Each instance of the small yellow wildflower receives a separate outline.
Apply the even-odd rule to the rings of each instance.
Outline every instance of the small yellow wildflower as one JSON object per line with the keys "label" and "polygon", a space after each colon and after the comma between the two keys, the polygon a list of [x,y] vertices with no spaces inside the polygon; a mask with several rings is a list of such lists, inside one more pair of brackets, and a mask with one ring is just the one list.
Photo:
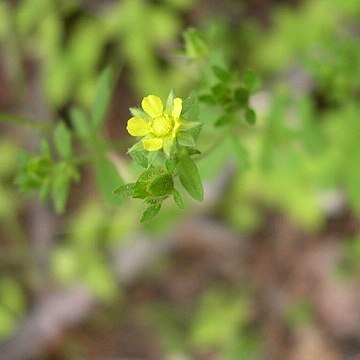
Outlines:
{"label": "small yellow wildflower", "polygon": [[145,149],[149,151],[156,151],[164,148],[165,151],[168,152],[175,138],[180,126],[179,120],[182,109],[182,98],[175,98],[173,101],[172,111],[165,110],[161,100],[158,96],[150,95],[143,99],[141,105],[144,111],[150,118],[133,117],[128,120],[127,125],[127,130],[131,136],[145,136],[141,141]]}

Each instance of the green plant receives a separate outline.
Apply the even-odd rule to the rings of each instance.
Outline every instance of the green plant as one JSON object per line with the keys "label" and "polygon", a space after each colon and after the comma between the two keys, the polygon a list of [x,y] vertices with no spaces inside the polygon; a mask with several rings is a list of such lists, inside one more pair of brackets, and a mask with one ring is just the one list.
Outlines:
{"label": "green plant", "polygon": [[[184,200],[176,185],[179,181],[192,198],[202,201],[204,194],[201,176],[195,162],[209,156],[230,136],[236,147],[242,149],[241,157],[246,152],[235,134],[246,123],[255,124],[255,113],[249,104],[250,93],[257,90],[257,79],[254,73],[248,70],[242,78],[228,68],[213,64],[211,55],[201,37],[193,28],[185,33],[185,57],[191,66],[205,69],[198,84],[198,89],[193,91],[184,101],[170,92],[165,108],[160,98],[154,95],[146,96],[142,102],[143,110],[135,108],[130,109],[133,116],[128,122],[127,129],[132,136],[146,136],[128,150],[132,160],[143,168],[135,182],[123,184],[125,180],[134,176],[129,164],[121,155],[117,155],[116,144],[111,143],[102,133],[107,107],[111,97],[115,74],[109,68],[102,73],[93,105],[88,113],[75,106],[71,112],[71,128],[63,122],[45,129],[46,134],[41,143],[40,154],[32,155],[26,152],[20,156],[17,183],[22,191],[27,192],[38,191],[41,199],[45,200],[50,196],[53,200],[55,211],[62,214],[65,210],[67,198],[72,183],[80,181],[81,167],[85,164],[95,167],[98,189],[107,201],[113,204],[122,203],[112,193],[119,195],[129,195],[135,198],[144,200],[148,207],[143,214],[142,221],[148,221],[159,212],[162,202],[171,195],[179,207],[184,209]],[[218,117],[212,122],[202,120],[209,109]],[[37,128],[37,123],[22,118],[21,123]],[[123,163],[122,169],[119,174],[115,166],[116,161]],[[4,120],[14,121],[12,117],[4,116]],[[203,144],[214,143],[205,148]],[[116,160],[111,161],[110,153]]]}

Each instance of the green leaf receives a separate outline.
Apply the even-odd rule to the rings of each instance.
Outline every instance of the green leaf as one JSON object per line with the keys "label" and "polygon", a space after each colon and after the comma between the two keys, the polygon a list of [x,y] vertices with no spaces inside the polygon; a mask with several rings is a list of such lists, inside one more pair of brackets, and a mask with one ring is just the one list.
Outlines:
{"label": "green leaf", "polygon": [[230,91],[226,85],[222,83],[219,83],[210,88],[212,92],[214,96],[214,97],[219,103],[226,104],[230,99]]}
{"label": "green leaf", "polygon": [[129,154],[134,161],[138,164],[144,168],[147,168],[149,164],[147,154],[147,152],[143,151],[130,151]]}
{"label": "green leaf", "polygon": [[201,153],[202,152],[195,148],[188,148],[188,154],[191,155],[200,155]]}
{"label": "green leaf", "polygon": [[175,90],[171,90],[167,99],[166,106],[165,105],[165,110],[167,113],[171,113],[173,109],[173,101],[175,96],[174,91]]}
{"label": "green leaf", "polygon": [[136,142],[138,143],[135,143],[132,147],[127,150],[128,155],[129,154],[134,151],[144,151],[144,148],[142,143],[140,142]]}
{"label": "green leaf", "polygon": [[160,197],[168,195],[172,193],[174,189],[174,182],[172,176],[168,173],[156,177],[154,180],[152,180],[148,188],[149,193],[158,197]]}
{"label": "green leaf", "polygon": [[157,205],[152,205],[150,206],[143,212],[141,220],[141,223],[143,223],[147,222],[157,215],[159,213],[161,206],[161,204],[155,204]]}
{"label": "green leaf", "polygon": [[187,123],[183,123],[181,129],[186,132],[190,134],[193,138],[195,142],[198,138],[200,134],[203,124],[202,122],[185,122]]}
{"label": "green leaf", "polygon": [[157,167],[152,167],[142,173],[133,187],[132,192],[133,198],[137,198],[144,199],[147,201],[151,199],[156,199],[158,202],[158,198],[162,197],[167,196],[173,193],[174,187],[174,183],[173,178],[171,174],[167,172],[165,168]]}
{"label": "green leaf", "polygon": [[191,121],[195,121],[198,119],[199,111],[198,97],[196,92],[192,91],[190,94],[183,102],[182,110],[181,114],[184,119]]}
{"label": "green leaf", "polygon": [[149,121],[150,117],[150,116],[142,110],[138,108],[131,108],[129,109],[131,114],[135,117],[141,118],[144,119],[148,119]]}
{"label": "green leaf", "polygon": [[86,115],[81,109],[76,107],[72,109],[70,113],[71,121],[75,130],[77,134],[81,139],[85,139],[89,138],[93,130],[89,121],[89,120]]}
{"label": "green leaf", "polygon": [[118,187],[113,191],[113,194],[117,195],[123,198],[128,196],[132,196],[133,195],[133,191],[135,184],[136,183],[128,183],[130,184],[125,184]]}
{"label": "green leaf", "polygon": [[148,158],[149,166],[154,164],[157,159],[158,159],[159,155],[159,151],[151,151],[153,152],[148,152]]}
{"label": "green leaf", "polygon": [[164,174],[165,173],[166,173],[165,169],[164,169],[160,167],[150,167],[150,168],[143,172],[140,176],[137,182],[142,183],[148,183],[155,179],[155,178]]}
{"label": "green leaf", "polygon": [[256,114],[254,110],[250,108],[247,108],[245,111],[245,118],[248,123],[252,125],[255,124],[256,120]]}
{"label": "green leaf", "polygon": [[99,80],[97,91],[94,103],[91,112],[91,121],[94,129],[96,130],[100,129],[103,124],[108,106],[111,97],[112,83],[112,78],[113,74],[110,68],[106,68],[102,73]]}
{"label": "green leaf", "polygon": [[213,94],[204,94],[199,96],[199,101],[209,104],[214,104],[216,103],[216,99],[214,98]]}
{"label": "green leaf", "polygon": [[230,115],[238,109],[238,105],[237,104],[233,102],[230,102],[226,104],[223,108],[226,114],[229,115]]}
{"label": "green leaf", "polygon": [[218,66],[213,66],[212,68],[214,73],[217,78],[223,82],[227,82],[231,80],[232,76],[232,74],[228,71]]}
{"label": "green leaf", "polygon": [[121,199],[119,197],[115,197],[113,193],[113,189],[120,185],[123,181],[115,167],[112,162],[107,159],[103,157],[98,160],[95,166],[95,174],[96,184],[98,189],[104,200],[108,203],[112,205],[117,205],[121,203]]}
{"label": "green leaf", "polygon": [[[53,166],[52,160],[45,155],[44,156],[44,151],[41,156],[35,156],[25,152],[20,152],[18,158],[17,165],[18,163],[18,173],[15,180],[15,184],[21,189],[21,191],[27,192],[35,190],[40,190],[41,193],[45,183],[49,181]],[[43,190],[46,192],[46,189]]]}
{"label": "green leaf", "polygon": [[249,92],[247,89],[240,87],[241,88],[237,88],[234,93],[234,98],[237,103],[242,107],[246,106],[248,104],[249,98]]}
{"label": "green leaf", "polygon": [[43,180],[43,181],[40,188],[40,200],[43,202],[47,199],[50,193],[51,189],[51,182],[49,177],[48,177],[44,179]]}
{"label": "green leaf", "polygon": [[214,127],[220,127],[228,124],[233,121],[233,117],[227,114],[225,114],[223,115],[217,119],[214,125],[216,126]]}
{"label": "green leaf", "polygon": [[172,149],[174,145],[173,139],[171,138],[165,138],[164,141],[163,146],[163,150],[167,158],[171,156]]}
{"label": "green leaf", "polygon": [[187,147],[195,147],[195,142],[191,134],[188,133],[184,131],[180,131],[177,135],[177,141],[179,145]]}
{"label": "green leaf", "polygon": [[57,168],[54,173],[52,185],[52,196],[54,204],[55,212],[59,214],[64,213],[65,207],[67,201],[69,190],[69,183],[70,179],[65,167],[66,165],[62,162]]}
{"label": "green leaf", "polygon": [[202,201],[204,196],[202,181],[201,180],[198,169],[194,161],[190,157],[188,154],[181,156],[177,165],[177,169],[179,174],[180,182],[191,196],[198,201]]}
{"label": "green leaf", "polygon": [[133,185],[132,197],[136,199],[144,199],[148,197],[149,195],[149,194],[147,190],[147,183],[141,182],[136,182],[134,186]]}
{"label": "green leaf", "polygon": [[185,206],[184,203],[182,195],[176,190],[174,190],[174,200],[176,204],[179,208],[184,209]]}
{"label": "green leaf", "polygon": [[70,158],[72,155],[71,133],[63,122],[60,122],[57,126],[54,132],[54,141],[56,149],[59,155],[64,159]]}
{"label": "green leaf", "polygon": [[168,159],[167,159],[165,163],[165,166],[168,171],[172,174],[175,172],[176,168],[176,163],[174,158],[172,157]]}
{"label": "green leaf", "polygon": [[251,91],[255,91],[257,88],[259,84],[259,80],[257,75],[253,70],[249,69],[245,72],[243,79],[244,83],[249,90]]}
{"label": "green leaf", "polygon": [[206,55],[208,51],[207,47],[204,41],[200,36],[198,31],[192,28],[186,30],[183,35],[185,42],[185,49],[186,55],[190,58],[195,59],[200,58]]}

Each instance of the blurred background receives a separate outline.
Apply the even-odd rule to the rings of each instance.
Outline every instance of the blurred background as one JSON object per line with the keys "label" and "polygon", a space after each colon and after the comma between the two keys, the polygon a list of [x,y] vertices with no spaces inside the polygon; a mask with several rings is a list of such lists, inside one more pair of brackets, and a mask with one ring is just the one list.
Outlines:
{"label": "blurred background", "polygon": [[[360,359],[360,56],[360,2],[356,0],[148,0],[1,0],[0,5],[0,303],[0,360],[75,360],[79,359],[210,360],[355,360]],[[91,162],[79,168],[80,180],[69,189],[69,200],[63,214],[56,214],[50,202],[40,203],[37,194],[24,194],[19,187],[19,157],[23,152],[36,153],[48,127],[63,120],[71,127],[71,112],[76,107],[87,111],[93,104],[100,73],[109,64],[117,71],[113,94],[101,136],[114,143],[120,157],[127,163],[126,149],[132,144],[125,130],[129,107],[137,106],[145,95],[156,94],[165,98],[172,88],[182,97],[198,86],[198,68],[180,52],[187,44],[189,26],[198,29],[213,63],[226,64],[234,71],[241,73],[252,68],[261,80],[260,88],[250,99],[258,117],[255,126],[244,126],[240,146],[235,148],[226,141],[198,166],[205,180],[206,197],[204,202],[196,204],[187,199],[186,210],[177,210],[169,205],[148,225],[140,225],[141,206],[135,199],[119,204],[112,194],[118,180],[116,172],[107,163],[94,170]],[[213,113],[204,104],[200,119],[206,123]],[[33,127],[25,119],[35,120]]]}

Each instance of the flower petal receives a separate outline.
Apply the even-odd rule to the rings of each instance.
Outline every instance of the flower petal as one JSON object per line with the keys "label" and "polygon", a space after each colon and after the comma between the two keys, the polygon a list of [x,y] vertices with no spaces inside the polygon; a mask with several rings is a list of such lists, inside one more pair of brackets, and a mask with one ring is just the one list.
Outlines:
{"label": "flower petal", "polygon": [[135,136],[144,136],[148,134],[149,132],[149,123],[145,120],[141,118],[135,117],[133,117],[128,120],[126,128],[130,135]]}
{"label": "flower petal", "polygon": [[180,126],[181,126],[180,122],[176,119],[175,119],[173,128],[172,133],[173,134],[171,134],[173,138],[175,138]]}
{"label": "flower petal", "polygon": [[162,148],[163,146],[163,139],[159,138],[153,138],[149,139],[146,139],[142,140],[142,142],[144,146],[145,149],[149,151],[156,151]]}
{"label": "flower petal", "polygon": [[158,96],[153,95],[149,95],[143,99],[141,104],[144,111],[153,118],[160,117],[163,113],[163,104],[161,100]]}
{"label": "flower petal", "polygon": [[175,119],[179,119],[182,109],[182,99],[180,98],[175,98],[173,102],[172,118],[173,117]]}

